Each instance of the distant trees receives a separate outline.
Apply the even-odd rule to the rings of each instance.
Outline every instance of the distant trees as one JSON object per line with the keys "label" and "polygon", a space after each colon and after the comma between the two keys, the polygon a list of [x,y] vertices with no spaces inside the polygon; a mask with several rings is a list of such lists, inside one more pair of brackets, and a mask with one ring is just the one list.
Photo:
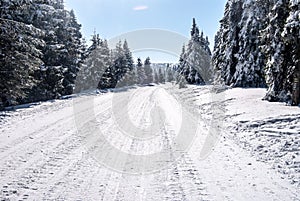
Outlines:
{"label": "distant trees", "polygon": [[[116,45],[116,48],[109,51],[109,50],[106,44],[105,47],[106,51],[102,52],[101,54],[97,56],[98,59],[103,61],[103,67],[104,67],[100,76],[96,78],[96,83],[89,88],[100,88],[98,89],[114,88],[118,86],[126,86],[131,85],[135,83],[136,77],[134,69],[134,63],[131,51],[130,50],[126,39],[123,44],[120,40]],[[104,60],[108,62],[104,62]],[[107,44],[107,42],[104,43]]]}
{"label": "distant trees", "polygon": [[300,101],[299,96],[299,74],[300,70],[299,63],[299,29],[300,25],[298,16],[300,8],[299,1],[287,0],[278,1],[264,0],[256,0],[244,1],[228,0],[220,28],[216,36],[213,57],[215,80],[217,83],[221,83],[235,87],[263,87],[268,86],[268,90],[265,99],[271,101],[290,101],[293,105],[298,105]]}
{"label": "distant trees", "polygon": [[142,61],[139,57],[137,60],[136,70],[137,72],[137,83],[140,84],[144,84],[144,83],[146,79],[145,69],[144,69]]}
{"label": "distant trees", "polygon": [[[111,88],[136,84],[163,83],[174,79],[174,69],[170,68],[153,68],[149,57],[143,62],[139,58],[135,66],[133,59],[128,43],[120,41],[113,50],[109,49],[107,40],[102,39],[95,33],[92,38],[92,44],[87,47],[80,31],[81,26],[77,21],[74,11],[67,11],[64,7],[63,0],[46,0],[14,1],[0,0],[1,27],[0,38],[1,49],[0,54],[0,107],[13,105],[30,102],[52,99],[71,94],[72,94],[76,88],[76,92],[98,88],[102,89]],[[199,30],[194,23],[193,34],[193,41],[188,46],[189,53],[183,56],[188,65],[182,65],[182,73],[186,69],[190,70],[188,77],[191,82],[200,82],[200,76],[196,77],[196,67],[191,59],[191,55],[198,50],[194,43],[199,43],[205,51],[209,51],[208,44],[208,40],[199,35]],[[193,67],[187,66],[193,63]]]}
{"label": "distant trees", "polygon": [[103,75],[106,70],[111,64],[111,60],[110,49],[108,48],[108,44],[106,40],[104,40],[100,39],[99,34],[94,34],[92,37],[92,43],[90,47],[88,49],[86,53],[86,58],[78,74],[78,76],[76,80],[76,90],[78,91],[83,90],[94,89],[98,86],[99,82],[102,78]]}
{"label": "distant trees", "polygon": [[145,76],[144,84],[152,83],[153,81],[153,71],[151,66],[150,57],[147,57],[144,63],[144,69],[146,77]]}
{"label": "distant trees", "polygon": [[[107,41],[100,38],[98,34],[94,34],[92,38],[92,44],[87,50],[87,57],[84,62],[78,75],[76,85],[76,92],[98,88],[101,89],[105,89],[118,87],[129,86],[136,84],[149,84],[154,82],[159,83],[165,83],[165,74],[163,69],[157,69],[152,66],[150,59],[150,57],[147,57],[144,62],[139,58],[137,59],[137,63],[135,64],[128,44],[126,40],[124,42],[120,41],[117,43],[115,49],[110,50],[107,45]],[[169,81],[173,80],[174,76],[170,75],[175,71],[169,68]],[[157,73],[157,78],[155,82],[155,76]]]}

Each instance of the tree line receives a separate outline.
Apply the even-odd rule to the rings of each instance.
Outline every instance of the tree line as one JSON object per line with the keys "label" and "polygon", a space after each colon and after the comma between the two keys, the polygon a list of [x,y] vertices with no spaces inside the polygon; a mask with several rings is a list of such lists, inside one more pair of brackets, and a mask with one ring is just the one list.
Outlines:
{"label": "tree line", "polygon": [[136,84],[163,83],[167,80],[173,80],[172,68],[152,68],[149,56],[145,61],[138,59],[135,66],[127,41],[119,42],[113,50],[108,48],[107,40],[100,38],[98,34],[92,35],[92,44],[88,47],[81,33],[81,26],[77,21],[76,17],[73,10],[69,11],[64,8],[63,0],[24,0],[12,1],[0,0],[0,21],[1,25],[0,42],[1,46],[0,59],[0,108],[20,104],[59,98],[79,91],[94,88],[105,89]]}
{"label": "tree line", "polygon": [[73,93],[74,86],[77,73],[85,57],[85,47],[80,30],[81,26],[77,21],[73,11],[68,11],[64,9],[63,0],[25,0],[11,1],[1,0],[0,19],[1,28],[0,39],[1,50],[0,55],[0,103],[5,106],[56,98]]}
{"label": "tree line", "polygon": [[107,40],[99,38],[99,34],[94,34],[92,40],[92,45],[88,48],[87,57],[81,67],[76,80],[75,86],[76,92],[95,89],[104,89],[128,86],[139,84],[141,85],[153,83],[163,83],[166,81],[174,81],[173,68],[170,64],[164,67],[154,68],[151,63],[149,56],[143,62],[141,58],[138,58],[135,65],[132,53],[126,40],[123,42],[119,41],[114,49],[109,49]]}
{"label": "tree line", "polygon": [[215,73],[214,73],[216,82],[236,87],[267,87],[268,89],[265,99],[269,101],[285,101],[297,106],[300,102],[299,88],[300,70],[300,31],[300,20],[299,16],[300,6],[300,2],[292,0],[283,0],[279,1],[271,0],[251,0],[247,1],[237,0],[228,0],[226,5],[223,19],[220,22],[220,28],[215,38],[215,46],[212,60]]}
{"label": "tree line", "polygon": [[182,51],[177,65],[167,65],[163,68],[155,67],[151,62],[149,57],[142,61],[139,57],[135,63],[127,41],[119,41],[113,49],[109,49],[107,40],[101,38],[95,32],[88,47],[80,31],[81,26],[77,21],[73,10],[68,11],[64,8],[63,0],[24,0],[12,1],[0,0],[1,4],[0,17],[1,26],[0,41],[1,46],[0,59],[0,107],[52,99],[78,92],[95,88],[104,89],[140,84],[159,83],[174,81],[182,88],[187,84],[222,84],[234,87],[264,87],[268,88],[265,99],[271,101],[285,101],[297,106],[300,102],[299,87],[300,70],[299,57],[300,53],[299,42],[299,1],[287,0],[278,1],[268,0],[228,0],[225,9],[224,16],[220,22],[220,28],[215,37],[214,50],[211,54],[208,37],[200,32],[195,19],[193,19],[189,42],[183,45]]}

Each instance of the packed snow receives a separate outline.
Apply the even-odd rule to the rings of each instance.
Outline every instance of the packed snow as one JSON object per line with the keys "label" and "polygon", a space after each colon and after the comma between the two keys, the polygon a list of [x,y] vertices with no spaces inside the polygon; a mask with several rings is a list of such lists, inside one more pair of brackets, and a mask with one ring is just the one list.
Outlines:
{"label": "packed snow", "polygon": [[[128,88],[114,92],[81,94],[67,99],[30,104],[11,111],[0,112],[0,200],[171,200],[299,200],[300,142],[300,108],[287,106],[282,103],[271,103],[262,101],[266,89],[217,89],[211,86],[190,86],[181,89],[171,84]],[[129,164],[131,157],[121,163],[115,158],[111,158],[110,151],[93,132],[80,132],[89,130],[87,125],[96,125],[113,147],[128,155],[145,156],[162,150],[171,153],[167,161],[156,161],[161,167],[145,172],[137,172],[139,163]],[[127,119],[141,130],[156,122],[161,123],[156,135],[142,140],[133,133],[125,135],[115,122],[113,107],[121,106],[129,98]],[[193,140],[187,150],[175,150],[173,146],[180,124],[185,121],[182,117],[183,111],[188,111],[191,120],[196,117],[198,129],[192,139],[188,132],[186,137]],[[100,149],[102,158],[107,159],[112,163],[102,164],[95,155]],[[217,128],[213,129],[217,133],[209,133],[215,122],[219,122]],[[74,111],[74,103],[83,103],[82,107]],[[157,105],[160,110],[155,114],[150,113]],[[82,122],[78,122],[77,115],[83,117]],[[92,110],[97,120],[89,115]],[[201,152],[208,144],[205,154]],[[179,158],[177,152],[181,153]],[[145,162],[151,165],[150,161]]]}

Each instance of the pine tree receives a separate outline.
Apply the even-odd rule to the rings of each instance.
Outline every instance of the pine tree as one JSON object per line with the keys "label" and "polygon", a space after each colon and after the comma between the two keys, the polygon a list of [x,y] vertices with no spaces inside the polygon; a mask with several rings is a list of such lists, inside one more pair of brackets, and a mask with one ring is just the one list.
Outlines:
{"label": "pine tree", "polygon": [[155,84],[159,84],[159,78],[157,69],[155,69],[154,72],[154,82]]}
{"label": "pine tree", "polygon": [[174,81],[174,75],[175,71],[171,68],[170,64],[168,64],[166,70],[166,82],[170,82]]}
{"label": "pine tree", "polygon": [[127,41],[126,42],[125,40],[123,44],[120,40],[116,45],[115,49],[111,51],[111,60],[110,65],[106,70],[103,75],[97,87],[101,89],[128,86],[136,83],[136,74],[133,67],[133,63],[132,54],[129,48]]}
{"label": "pine tree", "polygon": [[23,103],[28,101],[31,89],[40,83],[35,78],[35,72],[43,63],[41,59],[42,55],[41,50],[44,44],[41,38],[43,34],[41,30],[27,24],[10,19],[0,19],[1,24],[0,43],[1,48],[0,61],[0,99],[4,106],[14,105],[18,103]]}
{"label": "pine tree", "polygon": [[158,82],[164,84],[165,82],[165,77],[163,72],[161,68],[159,68],[158,71]]}
{"label": "pine tree", "polygon": [[286,56],[288,53],[286,50],[285,43],[283,40],[282,34],[288,15],[288,0],[283,0],[281,1],[277,1],[270,5],[272,6],[270,12],[268,26],[264,32],[266,34],[266,38],[265,51],[267,59],[266,66],[266,80],[269,88],[267,94],[265,98],[270,101],[287,101],[287,92],[284,87],[288,71],[287,70],[287,60]]}
{"label": "pine tree", "polygon": [[[179,75],[180,77],[182,76],[186,78],[188,77],[190,72],[189,69],[190,68],[185,68],[183,67],[187,65],[186,56],[186,52],[185,43],[182,48],[182,49],[179,60],[179,64],[176,70],[179,71],[178,78],[177,76],[177,81],[179,81]],[[194,20],[193,21],[194,23]]]}
{"label": "pine tree", "polygon": [[37,79],[40,80],[41,84],[33,90],[33,95],[37,100],[42,99],[58,98],[58,97],[72,93],[75,85],[75,81],[78,70],[83,61],[83,55],[84,47],[82,44],[80,29],[81,25],[77,23],[74,12],[65,10],[62,0],[45,1],[33,0],[32,8],[35,12],[31,23],[45,31],[45,36],[43,39],[46,44],[43,50],[43,60],[44,64],[37,73]]}
{"label": "pine tree", "polygon": [[126,63],[125,64],[126,72],[132,71],[133,69],[133,65],[134,63],[131,51],[130,50],[126,39],[123,44],[123,49],[125,56]]}
{"label": "pine tree", "polygon": [[260,40],[260,30],[264,29],[265,23],[264,24],[265,18],[264,18],[267,14],[265,7],[268,5],[263,1],[246,1],[243,6],[243,12],[241,20],[239,24],[241,28],[240,32],[238,36],[239,44],[239,50],[235,56],[238,60],[235,68],[235,72],[231,81],[233,86],[246,87],[266,87],[264,70],[263,66],[265,66],[265,60],[264,55],[260,47],[263,44]]}
{"label": "pine tree", "polygon": [[148,84],[153,82],[153,71],[151,66],[150,57],[147,57],[144,63],[144,69],[146,77],[146,78],[144,82],[144,84]]}
{"label": "pine tree", "polygon": [[42,39],[44,35],[42,30],[33,26],[32,25],[30,20],[32,16],[30,12],[30,2],[12,1],[7,1],[1,0],[0,17],[1,15],[0,23],[1,21],[0,43],[1,47],[0,56],[0,101],[0,105],[7,106],[27,102],[30,98],[29,96],[31,89],[40,83],[35,78],[35,72],[43,63],[41,50],[45,45]]}
{"label": "pine tree", "polygon": [[236,56],[239,50],[239,36],[241,28],[240,27],[240,22],[242,17],[243,9],[243,2],[241,1],[229,0],[226,4],[225,9],[224,16],[220,22],[221,23],[220,28],[216,35],[215,40],[214,52],[212,59],[214,67],[215,82],[221,84],[232,85],[234,77],[236,70],[236,66],[238,62],[238,58]]}
{"label": "pine tree", "polygon": [[124,50],[122,46],[122,42],[120,40],[118,44],[117,42],[116,49],[114,50],[113,59],[113,64],[112,64],[114,68],[114,74],[112,79],[115,80],[113,85],[119,84],[118,83],[118,82],[122,81],[123,78],[127,71],[128,71],[126,58]]}
{"label": "pine tree", "polygon": [[186,81],[185,77],[180,75],[178,78],[178,81],[179,89],[184,88],[186,88],[187,81]]}
{"label": "pine tree", "polygon": [[[7,79],[16,80],[14,81],[20,84],[8,85],[14,82],[6,80],[5,91],[16,92],[11,95],[1,95],[6,103],[8,99],[13,100],[8,104],[13,104],[43,100],[60,97],[62,95],[69,94],[73,92],[76,75],[83,59],[82,54],[84,47],[81,39],[80,26],[76,21],[75,15],[73,11],[65,11],[62,0],[43,1],[39,0],[9,1],[1,0],[1,19],[4,23],[1,23],[1,29],[6,30],[1,33],[2,40],[1,41],[1,52],[5,52],[2,56],[4,58],[10,54],[14,56],[18,61],[17,68],[14,60],[1,60],[1,72],[9,71],[14,68],[14,76],[7,76]],[[14,42],[10,42],[6,38],[5,34],[9,34]]]}
{"label": "pine tree", "polygon": [[288,101],[295,105],[299,104],[299,47],[299,21],[298,17],[299,9],[299,1],[287,0],[278,1],[272,0],[255,0],[243,1],[229,0],[226,5],[224,16],[222,20],[220,29],[216,36],[213,60],[215,71],[215,79],[217,83],[223,83],[228,85],[246,87],[264,87],[267,83],[268,89],[265,99],[271,101]]}
{"label": "pine tree", "polygon": [[83,62],[83,56],[85,48],[82,43],[82,39],[81,41],[82,35],[80,31],[81,27],[81,26],[77,21],[73,10],[69,11],[71,12],[66,12],[66,23],[64,24],[63,31],[65,38],[63,42],[66,48],[67,54],[63,59],[64,63],[64,68],[67,70],[64,72],[64,76],[63,83],[64,89],[62,92],[63,95],[67,95],[72,94],[75,87],[75,81],[80,68]]}
{"label": "pine tree", "polygon": [[92,37],[91,42],[92,40],[92,44],[88,49],[88,56],[85,60],[84,64],[83,64],[78,76],[76,87],[80,90],[95,89],[97,88],[99,83],[103,77],[104,72],[109,68],[111,64],[110,59],[110,51],[106,40],[101,40],[99,36],[99,34],[94,34]]}
{"label": "pine tree", "polygon": [[123,85],[128,86],[135,84],[136,84],[136,75],[134,67],[134,63],[131,51],[130,50],[127,41],[125,40],[123,44],[123,48],[125,56],[125,69],[126,73],[125,73],[123,81],[122,80]]}
{"label": "pine tree", "polygon": [[138,58],[137,61],[136,70],[137,68],[137,75],[138,83],[140,84],[144,84],[146,79],[146,76],[144,67],[142,62],[140,58]]}
{"label": "pine tree", "polygon": [[288,19],[286,22],[282,36],[285,43],[287,52],[288,52],[287,57],[288,55],[287,64],[287,78],[284,83],[284,87],[288,94],[291,94],[292,98],[291,102],[293,106],[294,105],[300,105],[300,56],[299,58],[300,52],[300,40],[299,35],[300,25],[300,21],[299,14],[297,18],[297,14],[300,10],[300,1],[289,1],[289,10],[290,10]]}
{"label": "pine tree", "polygon": [[200,35],[199,29],[196,24],[195,19],[193,19],[193,23],[191,33],[191,38],[188,43],[187,48],[183,47],[179,62],[179,71],[181,75],[185,77],[186,81],[190,84],[204,84],[210,82],[212,75],[212,70],[210,62],[211,58],[211,53],[209,47],[208,48],[209,43],[207,38],[203,38],[205,37],[202,31]]}

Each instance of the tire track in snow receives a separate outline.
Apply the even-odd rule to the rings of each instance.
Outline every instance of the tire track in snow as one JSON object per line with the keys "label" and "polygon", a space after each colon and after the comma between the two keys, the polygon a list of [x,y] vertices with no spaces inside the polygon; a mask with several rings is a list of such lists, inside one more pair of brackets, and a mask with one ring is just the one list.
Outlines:
{"label": "tire track in snow", "polygon": [[[6,198],[10,196],[9,192],[13,192],[13,194],[18,194],[18,196],[21,196],[21,192],[14,189],[30,189],[29,187],[33,182],[36,183],[41,179],[46,179],[49,183],[47,174],[54,175],[64,166],[65,162],[64,160],[70,156],[70,152],[77,148],[83,146],[80,140],[76,134],[76,127],[74,130],[74,124],[71,128],[67,127],[65,128],[69,129],[66,135],[60,136],[59,137],[61,131],[58,126],[49,134],[57,134],[58,136],[52,136],[52,135],[48,138],[44,136],[47,140],[43,141],[38,141],[34,144],[31,145],[32,150],[28,152],[26,148],[14,154],[23,159],[21,160],[10,159],[3,164],[12,163],[5,168],[5,165],[1,165],[1,172],[7,175],[1,177],[1,182],[4,182],[6,180],[10,180],[9,178],[13,177],[13,181],[3,185],[4,189],[2,193]],[[49,150],[46,157],[49,159],[44,160],[45,155],[39,155],[39,150],[43,147]],[[39,189],[35,187],[32,187],[31,190],[37,191]],[[28,198],[28,194],[24,192],[25,198]],[[11,186],[13,190],[6,190]],[[49,141],[55,144],[48,145]],[[99,114],[100,115],[104,114],[102,110]],[[74,120],[68,119],[69,122]],[[21,155],[25,153],[25,156]],[[107,111],[108,109],[103,110]]]}
{"label": "tire track in snow", "polygon": [[[32,131],[32,127],[31,129],[30,127],[28,133],[22,133],[23,136],[16,139],[11,142],[5,143],[4,147],[0,147],[1,152],[0,153],[0,161],[1,161],[6,157],[10,155],[17,149],[24,146],[28,141],[29,140],[35,139],[35,141],[38,139],[44,139],[46,134],[50,131],[54,129],[58,130],[57,129],[57,127],[62,127],[66,124],[73,120],[74,115],[72,112],[68,112],[72,114],[71,115],[63,116],[64,117],[59,117],[59,119],[49,124],[43,125],[39,128],[34,131]],[[78,115],[85,112],[83,109]],[[104,107],[100,103],[96,106],[99,106]],[[84,98],[82,102],[86,101]]]}
{"label": "tire track in snow", "polygon": [[[152,174],[138,175],[122,175],[116,196],[117,196],[115,200],[170,200],[174,201],[189,200],[206,200],[206,195],[207,195],[205,187],[201,180],[200,175],[192,161],[188,156],[184,155],[181,159],[177,160],[172,156],[171,160],[175,162],[172,165]],[[171,144],[172,138],[176,137],[173,130],[167,130],[166,125],[160,125],[161,130],[159,136],[163,145],[162,148],[168,151],[177,151],[172,149]],[[134,154],[141,148],[138,145],[138,140],[132,140],[130,152]],[[146,115],[142,113],[148,110],[146,108],[138,108],[141,110],[140,115],[145,117]],[[148,100],[154,100],[159,97],[155,97],[155,93],[152,93]],[[157,151],[162,147],[156,147]],[[161,118],[160,122],[165,122]],[[145,146],[144,151],[148,150]],[[129,182],[132,185],[128,185]]]}

